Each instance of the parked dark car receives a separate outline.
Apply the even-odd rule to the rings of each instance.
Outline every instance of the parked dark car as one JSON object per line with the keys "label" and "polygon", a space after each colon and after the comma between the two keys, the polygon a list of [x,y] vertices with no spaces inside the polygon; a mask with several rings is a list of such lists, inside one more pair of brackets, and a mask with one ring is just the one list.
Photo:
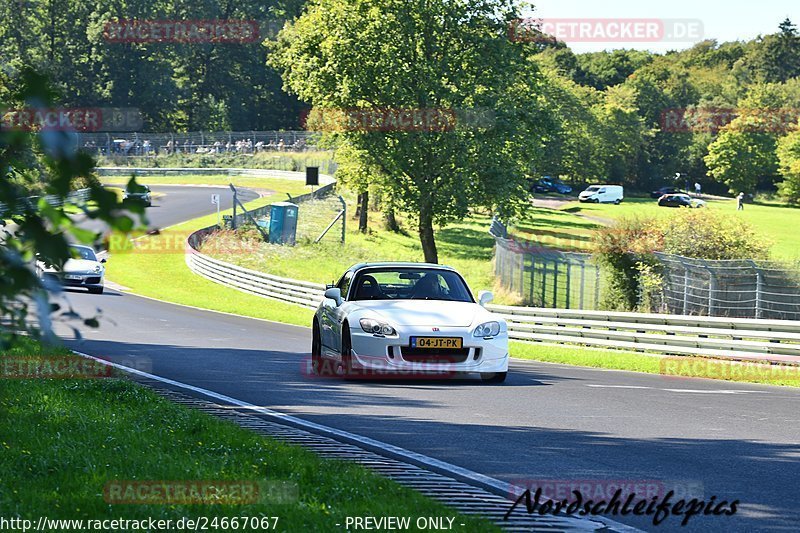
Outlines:
{"label": "parked dark car", "polygon": [[669,194],[677,194],[682,192],[678,189],[670,186],[664,186],[650,193],[651,198],[655,199],[659,199],[663,196]]}
{"label": "parked dark car", "polygon": [[703,207],[707,204],[703,200],[695,199],[684,193],[679,194],[666,194],[659,198],[658,203],[659,206],[668,207],[681,207],[698,208]]}
{"label": "parked dark car", "polygon": [[572,192],[572,188],[559,179],[548,176],[544,176],[535,182],[533,188],[533,192],[544,193],[551,193],[568,194]]}

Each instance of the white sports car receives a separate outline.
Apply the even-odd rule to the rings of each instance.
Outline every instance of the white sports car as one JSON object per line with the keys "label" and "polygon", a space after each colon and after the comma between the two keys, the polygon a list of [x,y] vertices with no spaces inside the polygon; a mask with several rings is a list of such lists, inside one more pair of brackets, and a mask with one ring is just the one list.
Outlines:
{"label": "white sports car", "polygon": [[74,257],[69,259],[64,263],[63,268],[59,270],[51,266],[46,265],[43,261],[37,261],[36,270],[39,276],[44,280],[70,287],[82,287],[88,289],[89,293],[102,294],[104,290],[104,276],[106,259],[99,260],[91,247],[79,245],[69,245]]}
{"label": "white sports car", "polygon": [[328,287],[313,320],[312,365],[315,372],[322,373],[333,365],[346,376],[365,375],[377,376],[395,374],[410,376],[462,373],[478,373],[485,381],[504,382],[508,368],[508,339],[506,322],[483,307],[494,297],[490,291],[481,291],[476,302],[463,278],[452,268],[440,265],[417,263],[370,263],[356,265],[347,270],[337,283]]}

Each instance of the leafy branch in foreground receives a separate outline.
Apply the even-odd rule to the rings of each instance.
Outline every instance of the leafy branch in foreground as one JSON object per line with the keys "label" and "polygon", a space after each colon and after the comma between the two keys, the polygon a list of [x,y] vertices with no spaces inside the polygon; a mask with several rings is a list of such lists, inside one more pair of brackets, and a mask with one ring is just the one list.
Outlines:
{"label": "leafy branch in foreground", "polygon": [[[53,318],[69,320],[81,318],[71,309],[62,311],[57,304],[52,304],[48,294],[33,267],[36,259],[60,268],[71,256],[70,242],[94,243],[100,236],[79,226],[79,219],[70,217],[65,210],[69,193],[78,186],[89,188],[88,201],[95,207],[84,212],[83,218],[103,221],[111,230],[130,231],[136,225],[132,215],[143,217],[144,207],[128,201],[120,202],[116,194],[102,187],[93,175],[95,163],[91,156],[77,150],[71,133],[64,131],[31,131],[11,128],[0,121],[0,264],[0,347],[4,350],[15,343],[20,332],[49,341],[54,340],[51,327]],[[45,77],[30,69],[20,69],[18,75],[0,91],[6,101],[0,102],[0,109],[21,108],[48,108],[57,98]],[[43,198],[30,199],[31,191],[42,192],[57,201],[52,205]],[[96,318],[87,318],[82,320],[86,326],[97,326]]]}

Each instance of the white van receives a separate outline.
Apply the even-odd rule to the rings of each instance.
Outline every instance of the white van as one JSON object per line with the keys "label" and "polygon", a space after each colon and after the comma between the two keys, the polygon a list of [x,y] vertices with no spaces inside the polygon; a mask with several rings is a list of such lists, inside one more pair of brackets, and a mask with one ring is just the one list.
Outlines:
{"label": "white van", "polygon": [[620,204],[623,200],[623,187],[618,185],[592,185],[579,194],[579,202],[606,203]]}

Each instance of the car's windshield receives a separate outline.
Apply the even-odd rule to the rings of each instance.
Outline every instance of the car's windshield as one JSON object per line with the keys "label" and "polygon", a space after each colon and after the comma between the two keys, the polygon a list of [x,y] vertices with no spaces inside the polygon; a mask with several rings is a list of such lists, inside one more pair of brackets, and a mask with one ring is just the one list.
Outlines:
{"label": "car's windshield", "polygon": [[468,287],[459,274],[449,270],[429,268],[377,268],[362,271],[357,274],[350,295],[350,300],[409,300],[413,299],[454,301],[465,302],[474,302]]}
{"label": "car's windshield", "polygon": [[600,187],[598,186],[591,186],[586,189],[587,192],[595,192],[600,190]]}
{"label": "car's windshield", "polygon": [[85,260],[97,261],[97,258],[93,250],[90,248],[82,246],[70,246],[71,250],[73,251],[73,255],[77,255],[78,258]]}

